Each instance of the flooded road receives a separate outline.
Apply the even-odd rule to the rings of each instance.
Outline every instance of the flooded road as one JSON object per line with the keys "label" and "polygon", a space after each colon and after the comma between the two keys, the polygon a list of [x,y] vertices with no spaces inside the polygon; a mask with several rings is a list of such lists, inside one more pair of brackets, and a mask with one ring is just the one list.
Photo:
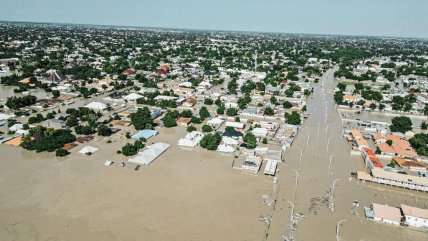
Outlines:
{"label": "flooded road", "polygon": [[[233,157],[196,148],[190,151],[182,150],[176,146],[177,141],[187,133],[185,128],[162,129],[150,142],[164,142],[174,145],[152,163],[137,172],[116,166],[106,167],[102,164],[108,159],[117,162],[128,159],[116,153],[128,141],[118,136],[108,137],[114,141],[109,145],[104,138],[97,138],[87,144],[101,149],[89,157],[78,153],[83,146],[73,149],[71,155],[65,158],[55,157],[53,153],[35,153],[12,147],[0,145],[0,240],[112,240],[155,240],[194,241],[225,240],[235,241],[252,240],[258,241],[267,238],[263,223],[259,217],[270,212],[270,208],[263,204],[260,198],[264,195],[277,196],[277,203],[268,232],[267,240],[278,241],[290,236],[298,241],[351,240],[379,241],[390,240],[427,240],[427,234],[368,221],[364,219],[363,206],[369,206],[372,202],[397,206],[402,203],[424,208],[428,205],[427,195],[373,184],[365,184],[349,179],[350,173],[356,170],[362,170],[364,166],[360,157],[350,156],[350,148],[341,134],[341,121],[333,103],[333,90],[335,86],[332,76],[333,72],[329,71],[322,80],[325,90],[320,85],[316,87],[313,98],[308,100],[309,119],[305,122],[292,147],[286,152],[285,162],[280,164],[279,185],[273,185],[271,177],[240,172],[232,168]],[[80,100],[71,106],[78,106],[100,98]],[[357,199],[361,205],[353,211],[351,203]],[[327,196],[335,179],[334,195]],[[338,239],[336,239],[336,225],[341,220]],[[295,221],[294,231],[290,232],[290,220]]]}
{"label": "flooded road", "polygon": [[[5,100],[10,97],[17,96],[22,96],[25,94],[19,93],[14,93],[14,91],[12,91],[18,87],[13,86],[9,86],[3,85],[0,84],[0,100]],[[44,90],[38,89],[33,89],[30,94],[35,96],[38,98],[43,99],[47,97],[48,96],[46,92]]]}
{"label": "flooded road", "polygon": [[[286,152],[284,164],[280,168],[278,178],[281,186],[278,194],[276,210],[273,215],[268,235],[267,240],[312,240],[421,240],[427,240],[428,234],[390,226],[365,220],[363,208],[374,202],[398,207],[401,203],[427,208],[428,202],[427,195],[373,184],[364,184],[349,178],[352,171],[363,170],[363,163],[360,156],[350,156],[350,147],[341,135],[342,126],[340,117],[334,105],[333,95],[336,84],[333,79],[333,70],[329,70],[324,76],[321,84],[315,88],[313,98],[308,100],[308,111],[310,116],[303,126],[291,148]],[[361,203],[359,207],[354,208],[352,203],[355,199]],[[291,225],[292,221],[294,225],[292,229]]]}

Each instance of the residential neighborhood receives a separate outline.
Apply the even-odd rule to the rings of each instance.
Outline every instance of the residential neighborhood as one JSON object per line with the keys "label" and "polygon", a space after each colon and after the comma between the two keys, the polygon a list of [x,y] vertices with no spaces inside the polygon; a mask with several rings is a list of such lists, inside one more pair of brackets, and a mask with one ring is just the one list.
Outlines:
{"label": "residential neighborhood", "polygon": [[0,146],[4,195],[0,199],[0,212],[6,216],[0,222],[5,228],[0,234],[8,240],[28,240],[32,237],[48,240],[137,240],[137,236],[150,240],[283,240],[427,240],[428,229],[428,45],[426,40],[389,37],[370,37],[197,30],[2,21],[0,27]]}

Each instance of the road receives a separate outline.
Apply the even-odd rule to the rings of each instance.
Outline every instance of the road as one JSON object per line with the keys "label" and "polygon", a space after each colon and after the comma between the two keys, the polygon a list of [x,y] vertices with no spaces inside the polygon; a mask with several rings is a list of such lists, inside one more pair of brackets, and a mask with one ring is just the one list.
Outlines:
{"label": "road", "polygon": [[[404,203],[418,205],[416,198],[408,193],[374,185],[364,184],[349,179],[351,171],[362,170],[363,163],[360,157],[350,156],[350,147],[341,133],[342,129],[341,119],[335,107],[333,98],[335,85],[333,74],[335,70],[331,69],[325,73],[320,83],[315,89],[313,96],[308,101],[308,112],[310,116],[303,126],[291,148],[287,150],[284,163],[282,163],[277,177],[281,185],[278,193],[277,202],[268,234],[267,240],[353,240],[403,240],[411,238],[413,240],[424,240],[426,235],[400,228],[396,228],[381,224],[371,222],[364,220],[363,206],[368,206],[373,202],[395,206]],[[352,204],[353,200],[359,200],[361,207],[354,208]],[[427,196],[417,196],[427,201]],[[292,221],[294,224],[293,228],[289,227]],[[339,232],[338,238],[335,233]]]}

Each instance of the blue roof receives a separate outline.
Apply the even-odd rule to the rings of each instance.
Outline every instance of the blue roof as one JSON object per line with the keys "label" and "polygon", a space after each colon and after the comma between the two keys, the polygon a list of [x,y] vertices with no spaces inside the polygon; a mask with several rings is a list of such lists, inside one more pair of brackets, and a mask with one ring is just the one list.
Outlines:
{"label": "blue roof", "polygon": [[156,130],[152,130],[147,129],[143,130],[142,130],[135,134],[130,138],[134,139],[138,139],[143,138],[147,140],[148,139],[156,135],[157,135],[158,132]]}

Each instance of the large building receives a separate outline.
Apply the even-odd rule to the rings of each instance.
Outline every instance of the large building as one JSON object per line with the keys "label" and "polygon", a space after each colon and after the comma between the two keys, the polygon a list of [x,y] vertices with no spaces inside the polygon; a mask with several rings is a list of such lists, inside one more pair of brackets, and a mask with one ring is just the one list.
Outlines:
{"label": "large building", "polygon": [[402,217],[400,209],[395,207],[391,207],[387,205],[382,205],[374,203],[373,203],[371,207],[369,208],[365,208],[365,212],[367,219],[388,224],[395,225],[399,226],[402,220]]}
{"label": "large building", "polygon": [[404,221],[407,225],[416,227],[421,228],[428,228],[428,210],[423,209],[415,207],[413,207],[402,204],[401,207],[402,212],[404,216],[405,221]]}

